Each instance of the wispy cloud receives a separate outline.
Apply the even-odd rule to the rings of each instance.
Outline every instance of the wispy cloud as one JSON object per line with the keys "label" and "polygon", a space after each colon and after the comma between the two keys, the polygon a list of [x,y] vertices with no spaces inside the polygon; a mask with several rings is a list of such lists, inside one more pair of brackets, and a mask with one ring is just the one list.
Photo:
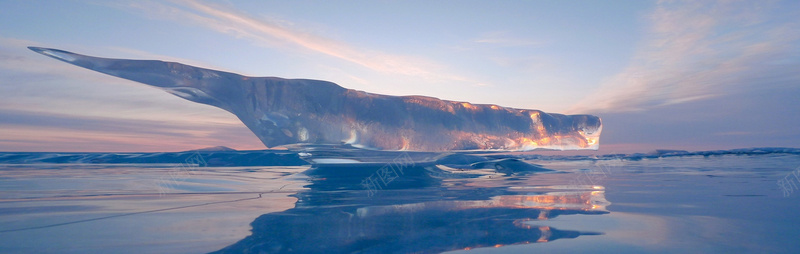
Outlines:
{"label": "wispy cloud", "polygon": [[58,114],[19,110],[9,110],[0,108],[0,129],[4,130],[0,135],[0,151],[177,151],[200,148],[215,145],[222,145],[244,149],[264,149],[263,145],[244,126],[238,125],[214,124],[207,123],[198,125],[182,122],[155,121],[144,119],[124,119],[66,114]]}
{"label": "wispy cloud", "polygon": [[627,68],[602,83],[597,91],[574,106],[569,112],[614,112],[646,110],[651,108],[700,100],[758,87],[800,82],[800,78],[795,71],[800,65],[797,60],[800,44],[800,23],[796,18],[800,13],[795,9],[783,10],[764,1],[660,1],[651,15],[649,34]]}
{"label": "wispy cloud", "polygon": [[444,66],[422,57],[390,54],[376,50],[355,47],[343,42],[316,35],[294,26],[289,22],[260,17],[256,18],[244,12],[232,9],[226,6],[211,4],[196,0],[177,0],[170,3],[147,1],[138,1],[132,2],[127,6],[144,11],[153,17],[161,18],[165,17],[179,21],[187,21],[221,33],[227,34],[240,38],[252,40],[258,45],[269,47],[287,47],[315,52],[357,64],[372,70],[384,73],[421,77],[426,79],[468,81],[468,79],[457,75],[447,73]]}

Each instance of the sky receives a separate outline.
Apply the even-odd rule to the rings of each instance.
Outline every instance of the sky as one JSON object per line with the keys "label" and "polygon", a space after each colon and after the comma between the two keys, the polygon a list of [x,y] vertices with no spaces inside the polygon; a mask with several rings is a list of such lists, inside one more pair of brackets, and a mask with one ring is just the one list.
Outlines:
{"label": "sky", "polygon": [[660,149],[706,150],[757,147],[797,147],[800,142],[800,9],[800,1],[318,1],[80,0],[44,1],[1,0],[0,5],[0,151],[103,152],[164,152],[223,146],[246,151],[266,148],[235,116],[220,109],[187,101],[148,86],[72,66],[29,51],[26,46],[48,47],[99,57],[164,60],[247,75],[328,80],[347,88],[388,95],[424,95],[444,99],[570,114],[595,114],[603,119],[600,153],[644,152]]}

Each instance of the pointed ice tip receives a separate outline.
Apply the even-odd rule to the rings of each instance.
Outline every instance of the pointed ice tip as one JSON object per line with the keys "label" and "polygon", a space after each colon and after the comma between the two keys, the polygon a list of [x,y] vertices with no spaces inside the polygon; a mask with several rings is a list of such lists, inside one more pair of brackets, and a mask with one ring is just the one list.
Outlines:
{"label": "pointed ice tip", "polygon": [[44,54],[46,53],[42,53],[48,50],[55,50],[53,49],[39,47],[29,46],[27,48],[38,53]]}
{"label": "pointed ice tip", "polygon": [[56,49],[37,47],[30,46],[27,48],[38,53],[58,59],[67,62],[72,62],[76,60],[76,58],[72,55],[76,55],[75,54],[70,52]]}

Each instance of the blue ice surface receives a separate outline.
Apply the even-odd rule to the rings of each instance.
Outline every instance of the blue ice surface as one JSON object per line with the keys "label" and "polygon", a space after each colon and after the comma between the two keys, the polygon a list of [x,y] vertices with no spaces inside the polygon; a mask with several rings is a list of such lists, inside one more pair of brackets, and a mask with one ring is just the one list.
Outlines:
{"label": "blue ice surface", "polygon": [[[663,151],[646,154],[613,155],[594,157],[532,155],[387,153],[345,151],[337,154],[326,150],[302,155],[303,159],[346,157],[360,163],[279,166],[213,166],[182,163],[181,158],[161,164],[111,163],[43,163],[29,154],[28,163],[9,163],[10,158],[20,159],[20,154],[0,153],[0,194],[0,253],[41,252],[77,253],[96,252],[134,253],[149,252],[189,253],[207,252],[226,253],[258,252],[271,253],[429,253],[452,252],[489,253],[574,252],[651,253],[718,253],[741,252],[792,253],[798,250],[800,198],[800,154],[796,148],[761,148],[705,152]],[[518,166],[533,172],[502,171],[521,162],[531,166]],[[243,159],[243,155],[228,151],[228,156]],[[208,153],[202,159],[225,157]],[[48,160],[59,156],[35,154]]]}

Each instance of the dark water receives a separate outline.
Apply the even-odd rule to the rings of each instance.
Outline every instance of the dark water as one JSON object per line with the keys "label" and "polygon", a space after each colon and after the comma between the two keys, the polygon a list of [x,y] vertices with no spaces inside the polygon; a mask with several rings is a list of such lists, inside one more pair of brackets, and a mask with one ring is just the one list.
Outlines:
{"label": "dark water", "polygon": [[525,168],[513,161],[483,162],[484,168],[465,170],[455,162],[446,166],[424,163],[411,156],[401,154],[379,163],[305,166],[239,167],[201,167],[185,164],[0,164],[0,253],[208,253],[425,253],[458,252],[482,253],[579,252],[622,253],[683,253],[734,252],[792,253],[800,251],[800,193],[792,181],[800,156],[790,154],[694,156],[632,160],[528,160]]}

